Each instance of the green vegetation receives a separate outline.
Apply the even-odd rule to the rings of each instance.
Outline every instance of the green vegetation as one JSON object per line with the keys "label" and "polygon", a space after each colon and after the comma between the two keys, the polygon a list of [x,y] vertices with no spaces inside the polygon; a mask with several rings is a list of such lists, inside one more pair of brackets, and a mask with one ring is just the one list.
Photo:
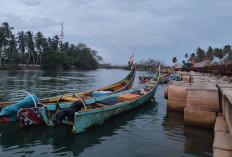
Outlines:
{"label": "green vegetation", "polygon": [[[209,59],[214,64],[223,64],[228,62],[232,62],[232,49],[230,45],[226,45],[222,48],[212,48],[210,45],[207,50],[207,51],[199,47],[197,48],[195,53],[191,53],[190,55],[187,53],[186,52],[184,56],[186,60],[184,60],[182,61],[183,67],[190,67],[191,65],[190,61],[193,59],[197,62],[201,62],[205,60],[205,59]],[[172,60],[176,58],[177,57],[175,57],[171,60],[174,61],[176,60]]]}
{"label": "green vegetation", "polygon": [[23,32],[23,31],[18,32],[16,36],[11,32],[14,28],[9,26],[8,22],[4,22],[0,28],[0,64],[11,64],[9,65],[26,64],[41,65],[42,69],[47,70],[53,70],[60,69],[69,70],[73,66],[79,69],[87,69],[85,70],[93,69],[97,69],[102,58],[103,57],[99,56],[97,51],[93,50],[82,43],[77,44],[79,45],[69,44],[69,42],[64,42],[60,41],[59,36],[55,35],[52,39],[51,37],[45,38],[41,32],[37,32],[34,36],[32,31]]}
{"label": "green vegetation", "polygon": [[159,64],[161,67],[164,67],[165,63],[160,61],[161,60],[157,60],[149,58],[150,59],[144,60],[140,60],[138,64],[137,65],[137,69],[140,70],[153,70],[157,68],[158,68]]}
{"label": "green vegetation", "polygon": [[177,62],[177,58],[175,57],[174,58],[173,56],[172,61],[174,64]]}

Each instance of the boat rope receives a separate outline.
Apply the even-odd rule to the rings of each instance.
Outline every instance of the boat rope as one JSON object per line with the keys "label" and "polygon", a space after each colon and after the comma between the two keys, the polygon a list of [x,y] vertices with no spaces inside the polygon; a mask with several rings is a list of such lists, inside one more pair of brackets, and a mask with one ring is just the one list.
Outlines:
{"label": "boat rope", "polygon": [[73,97],[73,93],[66,93],[62,95],[61,95],[57,101],[56,103],[58,104],[61,99],[65,96],[68,95],[72,95]]}
{"label": "boat rope", "polygon": [[57,101],[56,104],[60,105],[58,104],[61,99],[65,96],[68,95],[72,95],[72,96],[77,98],[81,101],[83,105],[85,110],[87,110],[87,107],[83,99],[79,96],[72,93],[66,93],[62,95],[61,95]]}
{"label": "boat rope", "polygon": [[34,103],[35,107],[37,107],[36,101],[35,100],[33,96],[32,97],[32,93],[31,95],[28,91],[22,90],[17,90],[19,91],[15,91],[17,92],[13,94],[15,95],[12,96],[11,102],[13,102],[16,94],[19,92],[23,92],[29,95],[32,99]]}
{"label": "boat rope", "polygon": [[83,105],[85,110],[87,111],[88,110],[86,105],[84,101],[80,96],[76,95],[77,98],[81,101]]}

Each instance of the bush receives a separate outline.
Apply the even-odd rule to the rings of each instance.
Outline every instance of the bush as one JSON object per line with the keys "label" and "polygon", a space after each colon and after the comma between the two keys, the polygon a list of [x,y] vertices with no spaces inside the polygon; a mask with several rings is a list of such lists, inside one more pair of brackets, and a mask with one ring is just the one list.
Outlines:
{"label": "bush", "polygon": [[98,66],[98,62],[95,59],[91,54],[88,48],[86,48],[81,50],[80,50],[77,57],[75,61],[75,64],[76,68],[82,69],[86,70],[97,69],[99,65]]}
{"label": "bush", "polygon": [[44,70],[55,70],[60,69],[69,70],[71,69],[71,65],[70,64],[68,55],[65,53],[60,52],[56,52],[53,48],[49,47],[46,47],[44,50],[43,56],[42,67],[40,67]]}

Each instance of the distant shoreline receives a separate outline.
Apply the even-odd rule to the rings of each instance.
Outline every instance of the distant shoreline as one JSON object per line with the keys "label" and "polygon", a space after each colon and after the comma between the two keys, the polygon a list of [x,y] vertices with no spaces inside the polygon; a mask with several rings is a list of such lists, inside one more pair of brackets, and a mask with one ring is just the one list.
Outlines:
{"label": "distant shoreline", "polygon": [[[0,66],[0,70],[42,70],[41,67],[41,65],[37,65],[29,64],[30,65],[23,64],[19,64],[15,65],[11,64],[3,64],[1,65]],[[100,65],[99,69],[117,69],[130,70],[126,67],[128,66],[117,66],[105,67],[101,67]],[[84,70],[82,69],[78,69],[73,66],[72,65],[71,70]],[[148,70],[137,68],[137,71],[148,71]],[[55,69],[58,70],[63,70],[61,69]]]}
{"label": "distant shoreline", "polygon": [[0,70],[41,70],[41,66],[39,65],[34,65],[28,64],[30,65],[23,64],[19,64],[15,65],[11,64],[2,64],[4,65],[0,65]]}
{"label": "distant shoreline", "polygon": [[[0,70],[42,70],[41,67],[41,65],[37,65],[29,64],[30,65],[23,64],[19,64],[15,65],[11,64],[3,64],[1,65],[0,66]],[[118,68],[114,67],[109,67],[111,68],[105,67],[100,67],[100,69],[126,69],[123,67],[116,67]],[[73,66],[72,66],[71,70],[84,70],[82,69],[78,69]],[[59,70],[63,70],[61,69],[56,69]]]}

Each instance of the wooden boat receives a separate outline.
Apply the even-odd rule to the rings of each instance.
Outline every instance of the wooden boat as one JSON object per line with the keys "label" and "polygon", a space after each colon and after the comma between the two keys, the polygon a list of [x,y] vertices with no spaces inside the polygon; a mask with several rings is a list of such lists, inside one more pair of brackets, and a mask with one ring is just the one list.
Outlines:
{"label": "wooden boat", "polygon": [[[18,118],[20,122],[21,127],[33,125],[42,123],[43,121],[41,113],[41,107],[45,105],[48,105],[56,103],[61,103],[59,104],[66,103],[76,101],[80,99],[88,99],[88,97],[91,97],[94,92],[101,91],[106,92],[104,93],[108,95],[122,91],[127,90],[131,88],[133,84],[136,72],[136,66],[133,66],[133,67],[130,73],[122,80],[118,82],[108,86],[94,90],[89,91],[80,93],[79,94],[67,93],[58,97],[51,98],[41,99],[36,103],[35,107],[26,109],[20,109],[17,115],[6,116],[1,116],[0,119],[2,121],[16,121],[18,116]],[[18,103],[19,102],[1,102],[0,105],[0,112],[6,107],[10,105]]]}
{"label": "wooden boat", "polygon": [[[143,76],[139,76],[139,79],[141,83],[143,83],[148,82],[151,78],[152,80],[153,76],[145,76],[141,75]],[[171,74],[162,74],[164,75],[160,75],[160,80],[161,80],[169,76]]]}
{"label": "wooden boat", "polygon": [[[156,91],[158,85],[159,79],[159,70],[155,76],[149,81],[147,83],[141,84],[135,88],[117,93],[110,95],[94,99],[82,100],[80,99],[83,108],[78,111],[72,112],[72,114],[67,113],[75,104],[68,103],[56,105],[47,105],[42,108],[42,115],[45,122],[48,126],[54,126],[59,123],[61,123],[73,126],[73,132],[78,133],[82,132],[91,127],[102,123],[109,118],[136,107],[143,104],[151,99],[154,95]],[[113,103],[116,101],[114,100],[112,104],[106,103],[108,100],[108,103],[110,99],[120,99],[120,102]],[[56,120],[60,117],[59,121]]]}
{"label": "wooden boat", "polygon": [[181,80],[181,76],[179,75],[171,74],[161,79],[160,80],[161,83],[168,83],[172,80],[177,80],[177,81]]}
{"label": "wooden boat", "polygon": [[140,82],[144,83],[149,81],[149,80],[153,78],[153,76],[142,76],[144,75],[140,76],[139,77]]}

